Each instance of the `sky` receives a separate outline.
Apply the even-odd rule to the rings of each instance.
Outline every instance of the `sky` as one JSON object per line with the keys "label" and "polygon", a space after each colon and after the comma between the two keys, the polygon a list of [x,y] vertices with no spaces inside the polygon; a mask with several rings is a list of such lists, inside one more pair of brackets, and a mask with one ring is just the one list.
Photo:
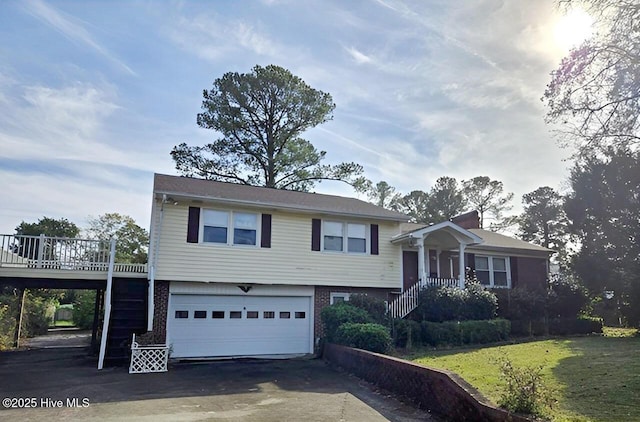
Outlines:
{"label": "sky", "polygon": [[[522,195],[545,185],[565,190],[571,152],[558,147],[544,119],[546,109],[541,99],[551,71],[582,36],[575,20],[568,20],[551,0],[521,1],[517,0],[413,1],[392,0],[132,1],[77,1],[9,0],[0,2],[0,234],[12,233],[20,221],[35,222],[41,217],[66,218],[86,228],[88,219],[111,211],[132,216],[140,226],[149,228],[153,173],[177,174],[169,151],[178,144],[202,145],[217,138],[217,133],[196,126],[203,91],[226,72],[248,73],[254,65],[275,64],[289,69],[312,87],[330,93],[336,105],[333,120],[306,132],[303,136],[326,153],[326,164],[355,161],[364,166],[365,176],[375,182],[383,179],[403,193],[429,189],[440,175],[461,180],[483,175],[503,182],[506,191],[515,193],[513,212],[519,212]],[[366,198],[340,182],[323,182],[315,187],[316,192]]]}

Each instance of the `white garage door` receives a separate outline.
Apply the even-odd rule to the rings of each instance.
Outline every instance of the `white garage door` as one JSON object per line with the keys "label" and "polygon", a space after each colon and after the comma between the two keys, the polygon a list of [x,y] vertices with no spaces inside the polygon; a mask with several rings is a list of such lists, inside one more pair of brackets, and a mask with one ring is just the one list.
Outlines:
{"label": "white garage door", "polygon": [[311,297],[221,296],[215,295],[171,294],[169,320],[169,342],[172,346],[172,357],[201,357],[246,356],[311,353]]}

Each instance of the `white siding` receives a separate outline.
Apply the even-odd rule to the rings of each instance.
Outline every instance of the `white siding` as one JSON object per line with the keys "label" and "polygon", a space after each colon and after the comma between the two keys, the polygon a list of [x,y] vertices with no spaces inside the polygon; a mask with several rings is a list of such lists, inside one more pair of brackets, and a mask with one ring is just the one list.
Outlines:
{"label": "white siding", "polygon": [[[188,205],[175,205],[165,204],[160,239],[156,276],[157,280],[302,285],[324,285],[366,287],[397,288],[401,286],[401,268],[398,250],[399,246],[390,244],[390,239],[399,232],[399,224],[395,222],[360,220],[349,220],[354,222],[379,224],[379,255],[368,255],[321,252],[311,250],[311,218],[324,218],[320,215],[300,214],[268,210],[263,211],[272,215],[271,248],[229,246],[223,245],[186,243]],[[328,217],[332,220],[346,221],[342,218]],[[156,212],[156,224],[160,218]]]}

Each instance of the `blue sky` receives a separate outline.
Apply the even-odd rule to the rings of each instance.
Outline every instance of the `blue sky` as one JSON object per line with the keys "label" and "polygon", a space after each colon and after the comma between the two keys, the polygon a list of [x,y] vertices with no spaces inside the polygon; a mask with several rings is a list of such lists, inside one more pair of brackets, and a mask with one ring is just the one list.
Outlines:
{"label": "blue sky", "polygon": [[[287,68],[315,88],[331,93],[337,106],[332,121],[306,132],[305,137],[327,153],[326,162],[357,161],[365,167],[365,175],[374,181],[385,180],[403,192],[417,189],[428,190],[438,176],[451,176],[464,180],[481,174],[503,181],[507,190],[515,193],[516,212],[522,195],[546,184],[561,190],[566,176],[570,151],[559,149],[543,120],[545,109],[540,99],[550,74],[569,47],[557,30],[562,15],[550,0],[522,1],[513,0],[435,1],[358,0],[176,1],[2,1],[0,15],[0,233],[11,233],[22,220],[32,222],[43,216],[65,217],[85,227],[87,217],[114,211],[133,216],[142,227],[148,227],[153,172],[176,174],[169,153],[176,143],[203,144],[217,136],[195,125],[204,90],[227,71],[247,72],[255,65],[276,64]],[[316,192],[355,196],[351,189],[336,182],[317,184]]]}

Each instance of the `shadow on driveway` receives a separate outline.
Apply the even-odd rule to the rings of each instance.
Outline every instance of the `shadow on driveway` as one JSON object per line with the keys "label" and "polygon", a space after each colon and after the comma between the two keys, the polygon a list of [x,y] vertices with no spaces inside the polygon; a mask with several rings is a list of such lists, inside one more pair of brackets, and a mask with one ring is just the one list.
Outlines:
{"label": "shadow on driveway", "polygon": [[[172,365],[168,373],[129,375],[126,368],[108,368],[102,371],[96,371],[96,359],[88,357],[83,349],[47,349],[0,353],[0,398],[37,398],[38,409],[0,409],[0,419],[31,420],[81,419],[86,420],[157,420],[294,421],[434,421],[431,415],[377,391],[365,382],[335,370],[321,360],[253,360],[221,361]],[[80,404],[86,398],[90,406],[76,408],[68,406],[67,399],[77,398]],[[46,407],[41,399],[56,401],[61,400],[64,405],[59,408]]]}

